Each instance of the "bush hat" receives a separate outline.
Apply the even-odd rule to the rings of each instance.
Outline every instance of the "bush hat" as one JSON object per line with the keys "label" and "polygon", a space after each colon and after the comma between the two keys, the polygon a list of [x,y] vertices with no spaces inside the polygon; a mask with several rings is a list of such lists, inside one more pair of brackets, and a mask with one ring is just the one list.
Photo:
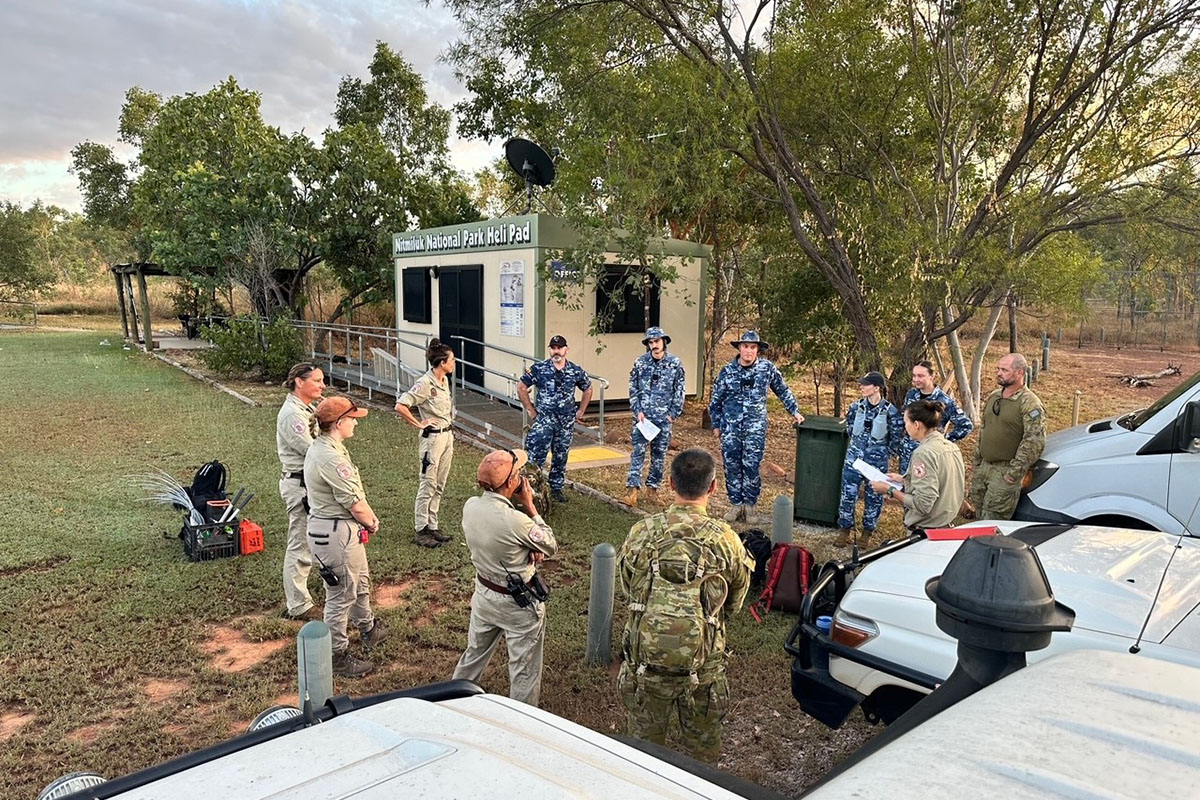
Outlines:
{"label": "bush hat", "polygon": [[642,343],[644,346],[648,346],[650,340],[655,339],[662,339],[665,346],[671,343],[671,337],[664,332],[663,328],[657,326],[653,326],[646,330]]}
{"label": "bush hat", "polygon": [[760,338],[759,334],[754,330],[748,330],[743,334],[741,338],[730,343],[732,347],[737,348],[744,343],[748,343],[757,344],[760,352],[766,351],[769,347],[768,343]]}

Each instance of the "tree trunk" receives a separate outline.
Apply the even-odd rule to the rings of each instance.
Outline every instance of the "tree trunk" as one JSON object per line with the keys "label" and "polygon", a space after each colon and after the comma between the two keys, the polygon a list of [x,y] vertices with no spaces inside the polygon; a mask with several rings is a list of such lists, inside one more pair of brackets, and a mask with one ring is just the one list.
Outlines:
{"label": "tree trunk", "polygon": [[[947,339],[957,391],[958,401],[974,424],[978,424],[979,418],[976,399],[977,395],[968,379],[962,348],[957,329],[953,329],[947,335]],[[943,309],[944,317],[948,319],[956,315],[952,308]]]}
{"label": "tree trunk", "polygon": [[1009,340],[1009,353],[1019,353],[1018,327],[1017,314],[1017,298],[1015,292],[1010,291],[1007,298],[1008,318]]}
{"label": "tree trunk", "polygon": [[969,413],[973,421],[979,421],[979,404],[981,400],[982,366],[989,344],[994,336],[1001,312],[1005,306],[1002,302],[997,302],[992,308],[986,321],[975,353],[972,359],[970,381],[970,393],[973,399]]}

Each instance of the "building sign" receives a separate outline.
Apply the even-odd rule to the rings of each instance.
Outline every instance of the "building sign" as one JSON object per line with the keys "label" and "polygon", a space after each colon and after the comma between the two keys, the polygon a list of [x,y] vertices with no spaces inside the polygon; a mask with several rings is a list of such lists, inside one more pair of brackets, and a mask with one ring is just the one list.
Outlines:
{"label": "building sign", "polygon": [[517,222],[491,221],[466,224],[456,228],[446,228],[430,232],[418,232],[395,234],[393,242],[393,256],[423,253],[434,253],[464,250],[475,250],[532,243],[532,219]]}
{"label": "building sign", "polygon": [[524,267],[523,259],[500,262],[500,334],[506,336],[525,337]]}

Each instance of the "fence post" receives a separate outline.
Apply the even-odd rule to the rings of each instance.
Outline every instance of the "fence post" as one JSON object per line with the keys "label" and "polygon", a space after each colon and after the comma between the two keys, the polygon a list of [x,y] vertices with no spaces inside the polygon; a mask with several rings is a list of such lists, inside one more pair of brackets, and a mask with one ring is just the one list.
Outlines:
{"label": "fence post", "polygon": [[1036,383],[1039,376],[1039,362],[1036,359],[1029,364],[1028,383]]}
{"label": "fence post", "polygon": [[322,620],[312,620],[304,625],[297,636],[298,687],[299,705],[303,710],[306,699],[310,702],[310,708],[317,709],[323,707],[328,699],[333,696],[332,655],[331,635],[327,625]]}
{"label": "fence post", "polygon": [[589,603],[586,658],[588,663],[594,665],[607,665],[611,663],[611,637],[616,561],[616,551],[612,544],[605,542],[599,544],[593,549]]}
{"label": "fence post", "polygon": [[771,537],[772,543],[791,543],[793,536],[793,502],[791,497],[786,494],[781,494],[775,498],[772,513],[772,526]]}
{"label": "fence post", "polygon": [[1100,341],[1101,345],[1105,344],[1106,338],[1106,331],[1103,325],[1100,329]]}
{"label": "fence post", "polygon": [[1072,426],[1077,426],[1079,423],[1081,398],[1082,393],[1080,390],[1076,390],[1073,397],[1072,414]]}
{"label": "fence post", "polygon": [[1042,350],[1041,367],[1043,371],[1050,371],[1050,344],[1048,336],[1044,342]]}

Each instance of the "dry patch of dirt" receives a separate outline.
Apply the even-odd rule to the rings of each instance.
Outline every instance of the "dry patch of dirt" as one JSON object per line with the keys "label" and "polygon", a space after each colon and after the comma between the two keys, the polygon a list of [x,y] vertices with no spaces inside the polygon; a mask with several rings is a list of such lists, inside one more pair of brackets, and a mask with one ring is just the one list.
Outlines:
{"label": "dry patch of dirt", "polygon": [[213,629],[209,639],[201,645],[201,649],[211,657],[215,667],[224,671],[235,672],[246,670],[261,663],[273,654],[289,644],[288,640],[259,642],[249,641],[242,632],[229,627],[221,626]]}
{"label": "dry patch of dirt", "polygon": [[174,680],[155,680],[150,681],[143,687],[143,691],[149,700],[156,703],[162,702],[177,696],[188,688],[188,684],[184,681]]}
{"label": "dry patch of dirt", "polygon": [[374,596],[373,604],[382,609],[391,609],[398,608],[406,602],[406,596],[419,582],[418,577],[408,577],[398,583],[390,584],[377,584]]}
{"label": "dry patch of dirt", "polygon": [[82,727],[75,730],[68,734],[67,738],[72,741],[82,744],[90,744],[94,742],[103,735],[115,729],[118,724],[114,721],[106,721]]}
{"label": "dry patch of dirt", "polygon": [[18,733],[20,729],[33,720],[36,715],[31,712],[11,711],[6,711],[0,715],[0,743],[3,743]]}
{"label": "dry patch of dirt", "polygon": [[[47,571],[52,569],[61,564],[70,560],[70,556],[64,555],[57,555],[26,564],[16,565],[0,569],[0,578],[21,574]],[[61,513],[61,509],[55,510]]]}

